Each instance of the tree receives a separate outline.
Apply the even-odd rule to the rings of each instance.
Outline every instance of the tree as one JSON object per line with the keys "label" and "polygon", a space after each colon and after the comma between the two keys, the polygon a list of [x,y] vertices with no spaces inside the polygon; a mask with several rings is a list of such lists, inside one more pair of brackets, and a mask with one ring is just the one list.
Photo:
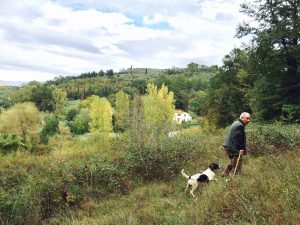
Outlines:
{"label": "tree", "polygon": [[56,87],[54,87],[52,92],[54,105],[55,109],[55,112],[58,112],[63,104],[66,100],[67,94],[66,92]]}
{"label": "tree", "polygon": [[[129,121],[128,128],[129,126],[128,133],[129,131],[130,140],[133,146],[133,150],[137,150],[140,154],[145,150],[147,132],[148,132],[146,125],[144,121],[144,110],[142,97],[139,95],[134,95],[133,98],[130,109],[129,116]],[[139,156],[143,158],[141,155]]]}
{"label": "tree", "polygon": [[[246,3],[241,5],[241,11],[254,20],[256,25],[252,25],[251,22],[240,24],[237,33],[237,37],[252,36],[252,44],[249,48],[251,49],[250,54],[250,58],[252,73],[256,75],[255,88],[258,92],[253,92],[252,98],[256,99],[254,106],[256,111],[256,115],[259,119],[268,120],[279,118],[281,116],[284,105],[289,105],[296,108],[300,103],[300,72],[299,68],[300,58],[299,49],[300,41],[300,22],[299,18],[300,0],[265,0],[252,3]],[[272,94],[268,89],[272,90]]]}
{"label": "tree", "polygon": [[12,106],[12,102],[11,98],[7,95],[0,95],[0,110],[1,112],[1,108],[7,109],[8,108],[11,106]]}
{"label": "tree", "polygon": [[115,117],[115,124],[119,130],[124,130],[127,128],[129,116],[129,98],[127,94],[122,91],[118,91],[120,92],[116,93],[116,105],[114,113]]}
{"label": "tree", "polygon": [[53,92],[52,92],[54,87],[53,86],[49,86],[45,84],[40,84],[36,86],[35,86],[32,91],[32,100],[35,104],[39,110],[44,111],[53,112],[55,109],[55,105],[53,96]]}
{"label": "tree", "polygon": [[91,126],[90,126],[93,131],[107,132],[111,132],[112,130],[112,108],[109,102],[106,98],[101,98],[98,96],[93,95],[86,99],[87,106],[89,110],[89,114],[91,119]]}
{"label": "tree", "polygon": [[50,137],[58,133],[59,119],[56,115],[51,114],[51,115],[46,116],[43,121],[43,126],[40,132],[40,138],[43,143],[47,144],[49,140]]}
{"label": "tree", "polygon": [[202,116],[206,114],[207,110],[206,99],[207,99],[207,95],[205,91],[198,91],[195,93],[195,97],[191,99],[190,104],[190,110],[194,112],[198,115]]}
{"label": "tree", "polygon": [[5,111],[0,114],[0,132],[4,134],[17,134],[22,138],[22,142],[26,148],[31,148],[32,143],[33,139],[32,138],[37,134],[40,127],[40,115],[38,110],[33,103],[19,103]]}
{"label": "tree", "polygon": [[233,49],[230,53],[224,57],[223,61],[223,65],[218,74],[210,79],[210,85],[208,91],[207,106],[208,110],[207,113],[209,120],[215,125],[219,127],[224,127],[231,123],[233,120],[239,116],[241,112],[246,111],[251,112],[246,94],[247,88],[251,87],[251,82],[247,80],[248,76],[247,72],[248,64],[248,57],[247,53],[243,50],[239,49]]}
{"label": "tree", "polygon": [[150,83],[147,87],[147,94],[143,96],[144,116],[144,121],[154,139],[154,143],[156,142],[158,149],[159,147],[161,137],[165,137],[171,128],[173,119],[174,111],[174,97],[173,92],[169,92],[167,87],[164,85],[158,90],[154,84]]}
{"label": "tree", "polygon": [[70,121],[68,124],[72,133],[76,135],[84,134],[85,133],[89,131],[89,124],[91,123],[91,119],[89,115],[89,110],[86,108],[82,108],[79,113],[75,116],[74,121]]}
{"label": "tree", "polygon": [[113,69],[108,69],[110,70],[107,70],[105,74],[107,75],[105,76],[112,77],[114,74]]}
{"label": "tree", "polygon": [[191,63],[187,65],[188,70],[189,74],[191,74],[197,72],[199,69],[199,64],[191,62]]}
{"label": "tree", "polygon": [[41,84],[40,83],[36,81],[33,81],[23,86],[18,88],[17,90],[10,93],[10,97],[11,97],[13,103],[22,103],[26,102],[33,101],[32,97],[33,89],[34,89]]}

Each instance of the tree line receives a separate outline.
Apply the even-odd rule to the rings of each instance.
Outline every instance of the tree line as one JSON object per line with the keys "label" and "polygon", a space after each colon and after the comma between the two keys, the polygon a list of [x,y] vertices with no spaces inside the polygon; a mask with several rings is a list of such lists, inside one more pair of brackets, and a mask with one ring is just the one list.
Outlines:
{"label": "tree line", "polygon": [[[186,68],[172,68],[165,70],[152,70],[148,68],[135,69],[131,68],[114,74],[113,70],[86,73],[82,74],[76,77],[59,77],[45,83],[32,82],[22,87],[6,92],[0,93],[0,103],[3,108],[8,108],[17,103],[28,102],[34,102],[40,111],[56,112],[65,97],[69,100],[83,100],[93,95],[106,98],[114,108],[118,91],[124,91],[132,100],[135,95],[142,95],[146,93],[147,85],[152,83],[160,88],[164,85],[174,93],[175,107],[188,111],[197,116],[206,117],[214,125],[221,127],[227,126],[243,111],[248,111],[253,114],[253,119],[264,122],[278,120],[291,123],[299,123],[300,113],[300,71],[299,67],[300,53],[299,45],[300,41],[299,1],[295,0],[275,1],[267,0],[241,4],[241,11],[249,16],[249,21],[241,23],[237,28],[236,37],[241,38],[249,35],[250,41],[241,48],[235,48],[229,54],[225,55],[221,66],[211,66],[199,65],[193,62],[188,64]],[[255,25],[250,21],[256,21]]]}

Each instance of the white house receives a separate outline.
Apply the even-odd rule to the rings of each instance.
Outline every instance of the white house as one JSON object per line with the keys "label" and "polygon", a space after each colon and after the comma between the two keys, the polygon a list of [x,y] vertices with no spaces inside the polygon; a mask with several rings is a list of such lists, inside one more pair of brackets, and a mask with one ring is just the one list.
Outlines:
{"label": "white house", "polygon": [[174,121],[175,119],[176,123],[188,122],[192,120],[192,118],[189,113],[185,112],[182,110],[175,110],[175,113],[173,119]]}

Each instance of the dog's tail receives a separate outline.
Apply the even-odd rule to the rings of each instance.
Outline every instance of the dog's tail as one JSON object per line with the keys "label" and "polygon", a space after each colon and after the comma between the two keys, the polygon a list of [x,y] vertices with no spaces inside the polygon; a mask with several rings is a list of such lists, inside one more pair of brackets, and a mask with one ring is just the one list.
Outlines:
{"label": "dog's tail", "polygon": [[183,170],[182,168],[181,173],[186,179],[190,179],[190,176],[189,176],[184,172],[184,168]]}

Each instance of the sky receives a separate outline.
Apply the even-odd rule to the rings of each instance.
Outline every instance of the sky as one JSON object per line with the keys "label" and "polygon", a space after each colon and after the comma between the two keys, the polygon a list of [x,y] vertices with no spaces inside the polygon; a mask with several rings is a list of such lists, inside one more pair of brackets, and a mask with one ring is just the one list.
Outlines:
{"label": "sky", "polygon": [[60,76],[78,75],[87,72],[113,69],[114,73],[128,68],[157,68],[164,69],[176,67],[182,68],[193,62],[202,65],[222,65],[222,58],[236,47],[240,47],[243,40],[235,38],[237,25],[247,18],[239,12],[242,0],[106,0],[0,0],[0,80],[13,81],[44,81],[53,79]]}

